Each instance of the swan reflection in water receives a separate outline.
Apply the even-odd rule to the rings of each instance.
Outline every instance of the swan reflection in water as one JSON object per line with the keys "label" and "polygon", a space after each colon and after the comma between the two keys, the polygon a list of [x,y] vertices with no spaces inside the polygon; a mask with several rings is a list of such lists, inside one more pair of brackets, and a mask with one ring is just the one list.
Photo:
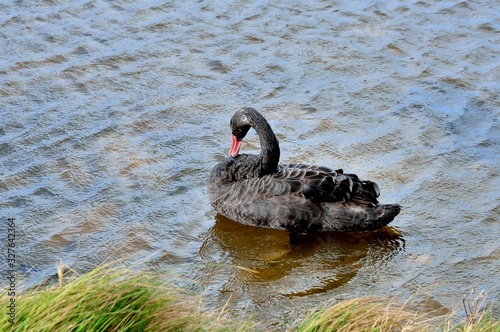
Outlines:
{"label": "swan reflection in water", "polygon": [[369,265],[382,266],[404,248],[404,240],[396,229],[388,226],[374,232],[344,233],[322,232],[294,236],[294,245],[290,241],[290,235],[286,231],[242,225],[217,213],[214,224],[200,249],[200,256],[207,265],[204,276],[219,284],[220,306],[231,296],[231,301],[249,301],[254,304],[263,303],[276,297],[295,298],[329,291],[345,284],[355,277],[362,267]]}

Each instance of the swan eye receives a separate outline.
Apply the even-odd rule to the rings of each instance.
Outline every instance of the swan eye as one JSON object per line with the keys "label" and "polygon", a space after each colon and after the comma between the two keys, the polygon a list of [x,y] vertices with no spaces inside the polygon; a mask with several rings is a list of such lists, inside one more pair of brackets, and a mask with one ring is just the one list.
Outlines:
{"label": "swan eye", "polygon": [[251,127],[246,125],[241,127],[235,128],[232,132],[232,134],[240,141],[244,138],[250,129],[250,128]]}
{"label": "swan eye", "polygon": [[245,136],[247,131],[245,131],[241,129],[238,128],[238,129],[233,130],[232,134],[236,137],[238,141],[241,141]]}

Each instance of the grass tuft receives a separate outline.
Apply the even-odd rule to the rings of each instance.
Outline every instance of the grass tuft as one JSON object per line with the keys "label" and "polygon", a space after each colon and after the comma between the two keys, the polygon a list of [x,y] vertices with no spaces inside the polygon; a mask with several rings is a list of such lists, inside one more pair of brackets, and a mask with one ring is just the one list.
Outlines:
{"label": "grass tuft", "polygon": [[[58,267],[59,284],[31,290],[16,297],[16,324],[10,323],[8,314],[0,315],[0,331],[201,331],[252,331],[266,329],[247,317],[227,318],[225,314],[226,306],[219,311],[207,312],[203,310],[201,296],[176,287],[165,281],[165,277],[149,273],[143,273],[119,267],[103,266],[89,273],[79,276],[67,277],[67,273],[77,274],[62,263]],[[500,322],[492,317],[492,308],[484,303],[484,294],[469,303],[464,300],[464,307],[467,318],[456,324],[456,316],[450,313],[434,312],[412,298],[402,304],[396,300],[377,297],[362,297],[335,303],[327,303],[317,309],[312,311],[302,320],[290,327],[288,331],[307,332],[336,331],[389,331],[500,332]],[[1,304],[9,300],[6,292],[0,295]]]}
{"label": "grass tuft", "polygon": [[477,298],[466,313],[468,316],[465,320],[455,326],[452,322],[456,317],[451,313],[443,315],[441,310],[427,310],[425,303],[416,303],[411,299],[402,304],[394,299],[388,299],[377,297],[362,297],[344,301],[333,305],[326,304],[308,314],[295,330],[299,332],[321,332],[326,331],[349,332],[365,331],[375,332],[382,331],[387,332],[396,331],[400,332],[409,331],[476,332],[500,332],[500,321],[493,319],[491,306],[482,307]]}
{"label": "grass tuft", "polygon": [[[139,274],[123,268],[100,267],[89,273],[71,279],[62,284],[66,272],[62,273],[62,265],[58,268],[59,286],[51,286],[32,291],[16,297],[16,324],[9,323],[7,315],[0,315],[0,330],[27,331],[197,331],[210,330],[237,331],[252,327],[253,322],[231,322],[219,317],[201,312],[201,302],[199,297],[184,290],[164,283],[160,277],[153,274]],[[5,292],[1,297],[3,304],[7,296]]]}

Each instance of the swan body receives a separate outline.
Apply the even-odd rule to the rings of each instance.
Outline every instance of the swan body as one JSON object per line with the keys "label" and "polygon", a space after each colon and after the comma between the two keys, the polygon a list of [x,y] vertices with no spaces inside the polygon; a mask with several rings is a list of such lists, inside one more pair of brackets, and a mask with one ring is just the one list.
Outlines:
{"label": "swan body", "polygon": [[[230,124],[232,132],[232,144],[229,157],[219,162],[213,169],[209,177],[208,190],[211,204],[217,212],[229,218],[244,224],[285,230],[296,233],[306,233],[316,231],[334,231],[347,232],[376,230],[391,222],[399,214],[401,207],[397,204],[380,205],[377,200],[380,193],[378,185],[371,181],[361,181],[356,174],[345,174],[342,169],[334,170],[328,167],[297,164],[279,164],[279,143],[270,126],[263,116],[252,108],[248,107],[237,111],[232,118]],[[239,154],[241,142],[252,126],[259,136],[261,146],[261,155]]]}

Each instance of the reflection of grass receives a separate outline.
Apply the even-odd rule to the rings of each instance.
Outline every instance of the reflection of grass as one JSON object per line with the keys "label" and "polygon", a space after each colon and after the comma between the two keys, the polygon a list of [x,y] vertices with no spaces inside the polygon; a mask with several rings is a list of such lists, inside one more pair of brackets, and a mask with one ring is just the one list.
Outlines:
{"label": "reflection of grass", "polygon": [[[20,331],[140,331],[144,330],[157,331],[248,331],[265,329],[249,318],[224,318],[220,312],[208,312],[202,310],[200,296],[196,295],[164,282],[163,278],[150,274],[137,274],[125,269],[103,267],[59,285],[31,291],[16,297],[16,321],[14,325],[8,322],[9,316],[4,312],[0,317],[0,330],[5,331],[9,329]],[[291,326],[290,331],[443,331],[500,331],[500,322],[491,319],[491,311],[480,311],[478,302],[468,306],[468,318],[459,325],[452,325],[452,315],[438,316],[425,312],[412,303],[398,304],[377,297],[353,299],[332,305],[328,304],[320,309],[310,312],[304,320]],[[10,299],[5,291],[1,296],[1,303],[7,303]]]}

